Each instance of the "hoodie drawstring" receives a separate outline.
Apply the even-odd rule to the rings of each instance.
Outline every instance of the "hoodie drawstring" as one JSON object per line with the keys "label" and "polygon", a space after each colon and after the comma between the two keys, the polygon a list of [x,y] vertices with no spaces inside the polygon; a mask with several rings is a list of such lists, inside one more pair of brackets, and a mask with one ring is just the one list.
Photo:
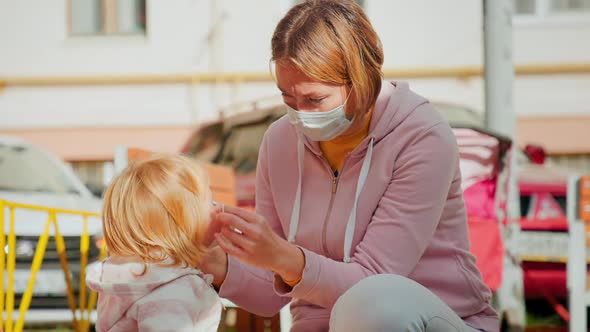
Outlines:
{"label": "hoodie drawstring", "polygon": [[349,218],[346,229],[344,243],[344,252],[345,256],[343,261],[347,263],[351,261],[352,247],[352,241],[356,224],[356,217],[358,201],[362,190],[364,186],[370,167],[372,157],[374,138],[371,138],[368,147],[365,158],[363,162],[360,174],[358,179],[354,203]]}
{"label": "hoodie drawstring", "polygon": [[[358,180],[354,202],[346,227],[344,243],[344,257],[343,261],[347,263],[351,261],[352,247],[352,241],[356,225],[356,218],[358,201],[366,180],[371,164],[374,141],[371,137],[367,150],[361,169]],[[304,165],[304,144],[301,139],[299,139],[297,148],[298,154],[298,160],[299,172],[298,185],[291,217],[288,239],[289,242],[294,242],[300,217],[303,169]]]}
{"label": "hoodie drawstring", "polygon": [[297,230],[300,217],[301,194],[302,188],[302,179],[304,163],[304,143],[298,138],[298,144],[297,148],[298,156],[298,166],[299,172],[298,185],[294,205],[292,212],[288,237],[288,241],[292,243],[294,242]]}

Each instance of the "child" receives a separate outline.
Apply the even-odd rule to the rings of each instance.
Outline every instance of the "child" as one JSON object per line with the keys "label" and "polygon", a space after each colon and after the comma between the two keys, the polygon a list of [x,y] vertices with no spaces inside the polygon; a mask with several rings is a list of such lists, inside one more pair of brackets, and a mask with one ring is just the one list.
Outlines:
{"label": "child", "polygon": [[105,193],[103,212],[103,230],[109,256],[105,261],[89,266],[87,282],[90,288],[98,292],[98,318],[96,324],[96,331],[217,331],[221,314],[221,302],[211,285],[212,278],[197,269],[203,256],[207,254],[206,233],[213,209],[207,178],[196,164],[183,156],[159,155],[133,164],[116,177]]}

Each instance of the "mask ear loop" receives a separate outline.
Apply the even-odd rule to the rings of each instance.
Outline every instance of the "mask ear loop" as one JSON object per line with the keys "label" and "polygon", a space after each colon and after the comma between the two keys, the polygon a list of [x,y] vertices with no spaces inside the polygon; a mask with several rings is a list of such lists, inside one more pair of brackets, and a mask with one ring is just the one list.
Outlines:
{"label": "mask ear loop", "polygon": [[[217,202],[212,200],[213,206],[217,207],[221,207],[221,213],[225,213],[225,205],[222,203]],[[244,233],[240,230],[236,228],[231,227],[234,232],[240,235]]]}
{"label": "mask ear loop", "polygon": [[[346,114],[346,110],[348,101],[352,93],[354,86],[355,85],[350,84],[350,90],[343,104],[344,106],[345,116]],[[358,113],[355,112],[350,120],[349,120],[351,124],[354,123],[354,122],[358,116]]]}
{"label": "mask ear loop", "polygon": [[268,67],[269,71],[269,73],[272,79],[275,83],[275,84],[277,83],[276,72],[276,63],[271,59],[269,59]]}
{"label": "mask ear loop", "polygon": [[225,208],[224,204],[220,203],[216,201],[212,201],[213,206],[216,207],[221,207],[221,212],[223,213],[225,212]]}

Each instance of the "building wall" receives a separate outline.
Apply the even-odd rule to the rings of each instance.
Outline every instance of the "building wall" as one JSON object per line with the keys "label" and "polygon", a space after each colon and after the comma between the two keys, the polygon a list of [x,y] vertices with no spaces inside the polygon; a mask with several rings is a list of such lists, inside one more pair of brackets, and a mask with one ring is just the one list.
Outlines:
{"label": "building wall", "polygon": [[[264,14],[259,14],[244,1],[178,0],[165,2],[148,0],[147,21],[147,34],[143,36],[68,36],[68,0],[35,1],[31,0],[16,1],[0,0],[0,79],[23,76],[63,77],[69,76],[175,74],[214,71],[268,71],[269,43],[272,30],[280,14],[281,6],[273,0],[258,1],[257,8],[264,8]],[[214,117],[217,106],[229,103],[228,96],[237,99],[234,89],[217,89],[206,86],[189,86],[185,84],[156,84],[158,85],[19,87],[8,87],[0,91],[0,128],[143,125],[174,125],[195,122]],[[266,94],[257,85],[241,88],[242,100]],[[269,91],[270,83],[263,88]]]}
{"label": "building wall", "polygon": [[[385,68],[443,67],[483,65],[483,1],[463,0],[430,1],[426,0],[406,1],[401,0],[381,1],[367,1],[367,10],[381,36],[386,56]],[[513,58],[515,64],[590,63],[590,42],[580,42],[590,40],[590,13],[584,17],[564,18],[558,21],[534,21],[516,17],[513,24]],[[514,107],[518,115],[534,116],[538,115],[590,114],[590,75],[575,75],[577,76],[517,77],[514,86]],[[416,90],[432,99],[463,104],[480,111],[484,110],[483,80],[479,79],[458,80],[452,79],[435,79],[431,80],[412,80],[412,84]]]}
{"label": "building wall", "polygon": [[[146,36],[72,37],[68,35],[67,0],[36,1],[32,0],[0,0],[0,79],[23,76],[59,77],[65,76],[177,74],[213,71],[236,72],[269,72],[270,38],[276,23],[294,1],[290,0],[258,0],[255,7],[250,1],[230,0],[188,0],[162,1],[148,0]],[[218,109],[229,104],[278,94],[272,81],[264,83],[226,86],[174,84],[27,87],[23,86],[0,88],[0,130],[40,128],[67,128],[193,125],[216,117]],[[396,69],[428,67],[478,66],[483,64],[482,1],[466,0],[433,1],[429,0],[365,0],[365,9],[381,37],[385,52],[385,68]],[[514,23],[513,53],[515,64],[560,63],[590,63],[590,42],[580,42],[590,40],[590,16],[547,22],[516,19]],[[517,77],[514,87],[514,106],[518,116],[581,116],[590,114],[590,74],[589,75]],[[463,104],[481,112],[484,108],[483,83],[482,78],[458,79],[410,79],[411,86],[418,92],[433,100]]]}

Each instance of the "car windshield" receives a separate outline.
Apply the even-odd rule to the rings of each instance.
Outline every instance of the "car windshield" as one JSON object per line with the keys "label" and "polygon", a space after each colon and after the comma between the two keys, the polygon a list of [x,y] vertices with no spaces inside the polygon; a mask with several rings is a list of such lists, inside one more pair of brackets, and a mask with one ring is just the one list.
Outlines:
{"label": "car windshield", "polygon": [[223,123],[214,123],[201,129],[191,140],[188,147],[187,154],[194,157],[199,160],[205,162],[212,162],[219,153],[223,136]]}
{"label": "car windshield", "polygon": [[266,130],[271,122],[265,121],[250,124],[237,126],[232,128],[223,145],[223,149],[217,161],[222,164],[231,166],[239,173],[247,173],[255,171],[257,162],[259,148]]}
{"label": "car windshield", "polygon": [[80,194],[73,181],[68,174],[46,155],[42,152],[31,147],[23,145],[5,145],[0,143],[0,190],[7,191],[32,192],[63,193],[73,193]]}
{"label": "car windshield", "polygon": [[[534,198],[530,195],[520,195],[520,207],[521,217],[525,218],[529,217],[530,213],[532,212],[531,209],[535,210],[535,205],[538,205],[540,209],[551,212],[551,205],[545,201],[539,203],[535,200],[539,198],[532,199]],[[566,215],[567,205],[567,197],[564,195],[550,194],[551,198],[560,209],[562,214]]]}

